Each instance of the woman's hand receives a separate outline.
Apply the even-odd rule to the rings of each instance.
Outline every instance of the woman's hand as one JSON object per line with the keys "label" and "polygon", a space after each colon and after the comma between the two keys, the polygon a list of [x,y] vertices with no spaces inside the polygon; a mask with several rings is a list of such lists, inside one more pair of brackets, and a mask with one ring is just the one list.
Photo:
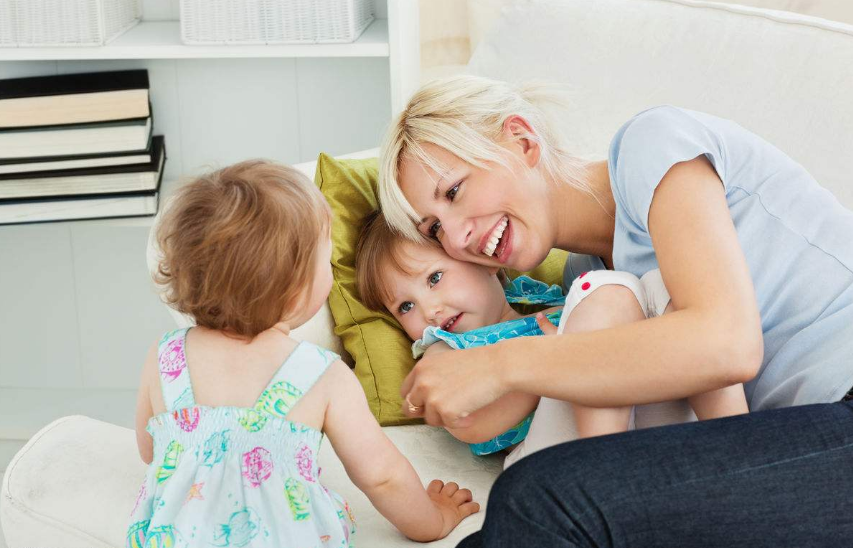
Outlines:
{"label": "woman's hand", "polygon": [[470,419],[466,420],[471,413],[493,402],[510,391],[503,372],[504,366],[500,352],[503,342],[489,346],[427,355],[420,360],[406,378],[401,387],[401,394],[406,400],[402,409],[409,417],[423,417],[428,424],[452,428],[462,428],[470,426]]}
{"label": "woman's hand", "polygon": [[465,518],[479,511],[480,507],[478,503],[474,502],[471,491],[467,489],[460,489],[455,482],[444,483],[439,480],[432,480],[426,490],[429,497],[442,517],[442,528],[440,534],[435,541],[445,537]]}

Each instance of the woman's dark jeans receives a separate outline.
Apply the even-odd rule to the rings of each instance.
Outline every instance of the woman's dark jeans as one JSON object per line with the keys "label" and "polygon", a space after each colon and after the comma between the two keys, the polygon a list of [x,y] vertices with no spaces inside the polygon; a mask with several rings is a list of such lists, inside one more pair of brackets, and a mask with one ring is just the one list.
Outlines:
{"label": "woman's dark jeans", "polygon": [[709,421],[649,429],[567,443],[541,451],[514,464],[497,481],[490,494],[483,530],[464,539],[457,548],[585,547],[678,548],[708,547],[791,548],[849,546],[853,539],[853,402],[795,407]]}

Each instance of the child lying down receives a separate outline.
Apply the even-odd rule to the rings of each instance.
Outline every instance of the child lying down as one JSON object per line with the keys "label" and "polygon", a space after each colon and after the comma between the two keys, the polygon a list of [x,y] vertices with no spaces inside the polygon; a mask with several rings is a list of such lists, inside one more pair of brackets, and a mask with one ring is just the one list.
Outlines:
{"label": "child lying down", "polygon": [[[573,313],[586,298],[603,286],[616,286],[630,290],[637,299],[636,321],[671,312],[670,298],[658,270],[651,271],[639,279],[630,273],[603,270],[583,273],[575,280],[566,297],[559,286],[549,286],[523,275],[509,282],[499,269],[452,259],[436,241],[413,242],[393,232],[380,214],[375,214],[364,228],[358,247],[356,265],[358,290],[365,305],[374,310],[387,310],[397,319],[413,343],[412,348],[415,359],[427,354],[486,345],[516,337],[599,329],[615,325],[596,325],[585,319],[576,322]],[[508,450],[505,467],[534,452],[556,444],[580,438],[622,432],[636,425],[648,426],[690,420],[693,415],[683,401],[643,406],[636,419],[632,408],[593,408],[521,393],[511,393],[474,413],[469,427],[448,429],[454,437],[469,444],[475,454],[482,455]],[[742,385],[735,385],[688,398],[690,406],[702,420],[747,412]],[[511,303],[549,307],[535,315],[524,316],[513,309]]]}

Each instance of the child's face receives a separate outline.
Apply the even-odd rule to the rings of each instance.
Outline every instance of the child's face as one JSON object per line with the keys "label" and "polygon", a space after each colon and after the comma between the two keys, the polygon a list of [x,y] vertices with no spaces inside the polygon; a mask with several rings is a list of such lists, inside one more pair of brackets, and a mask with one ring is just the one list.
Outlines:
{"label": "child's face", "polygon": [[439,248],[406,242],[402,250],[403,256],[410,258],[407,265],[412,274],[405,274],[392,267],[385,270],[391,297],[384,305],[401,324],[409,337],[413,340],[420,339],[426,326],[435,326],[451,332],[463,332],[500,322],[503,314],[508,307],[503,288],[496,275],[497,269],[453,259]]}

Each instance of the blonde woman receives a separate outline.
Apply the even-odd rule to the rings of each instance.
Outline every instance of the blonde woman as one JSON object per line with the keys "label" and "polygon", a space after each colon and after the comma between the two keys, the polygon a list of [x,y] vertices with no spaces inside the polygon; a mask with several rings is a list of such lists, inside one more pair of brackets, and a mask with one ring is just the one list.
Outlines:
{"label": "blonde woman", "polygon": [[612,138],[607,160],[585,163],[573,157],[543,107],[553,97],[545,86],[521,86],[469,76],[433,82],[418,91],[388,131],[381,154],[381,203],[390,225],[412,239],[436,238],[454,259],[524,270],[535,267],[553,247],[591,256],[588,262],[640,276],[659,267],[673,307],[672,313],[610,328],[584,328],[602,315],[614,316],[636,304],[633,294],[604,284],[575,309],[567,335],[513,339],[490,346],[426,357],[414,369],[402,387],[410,413],[437,425],[463,428],[471,413],[510,392],[522,392],[592,407],[616,407],[678,399],[743,382],[752,414],[585,440],[552,447],[520,461],[499,479],[491,494],[484,528],[460,546],[827,546],[853,533],[853,362],[853,215],[786,154],[733,122],[697,112],[667,106],[650,109],[627,121]]}

